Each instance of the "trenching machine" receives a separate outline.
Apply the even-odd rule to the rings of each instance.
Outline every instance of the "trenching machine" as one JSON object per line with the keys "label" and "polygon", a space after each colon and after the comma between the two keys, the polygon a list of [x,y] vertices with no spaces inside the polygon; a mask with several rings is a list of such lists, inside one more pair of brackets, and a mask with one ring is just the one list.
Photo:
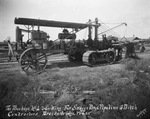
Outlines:
{"label": "trenching machine", "polygon": [[[47,63],[47,56],[59,53],[64,53],[68,55],[69,62],[70,61],[83,61],[83,63],[88,65],[93,66],[103,63],[108,63],[110,64],[121,59],[122,57],[122,48],[119,43],[116,42],[118,41],[117,37],[108,37],[107,38],[105,34],[102,35],[102,40],[100,41],[98,37],[98,29],[101,25],[98,21],[97,17],[93,23],[90,19],[87,23],[77,23],[67,22],[48,20],[35,19],[23,18],[15,18],[14,23],[19,25],[23,25],[28,29],[23,29],[19,28],[19,26],[16,27],[16,52],[19,54],[21,67],[24,71],[32,71],[37,72],[41,71],[46,67]],[[49,40],[49,35],[45,32],[41,30],[40,29],[41,25],[43,27],[47,27],[62,28],[62,33],[58,33],[58,39],[57,39],[53,41]],[[76,34],[87,27],[88,31],[88,39],[86,40],[81,40],[77,41],[76,38]],[[23,32],[27,32],[28,36],[28,40],[24,43],[23,36]],[[94,39],[92,39],[92,31],[96,31],[94,33]],[[37,26],[37,30],[34,30],[35,26]],[[70,33],[68,29],[72,29]]]}

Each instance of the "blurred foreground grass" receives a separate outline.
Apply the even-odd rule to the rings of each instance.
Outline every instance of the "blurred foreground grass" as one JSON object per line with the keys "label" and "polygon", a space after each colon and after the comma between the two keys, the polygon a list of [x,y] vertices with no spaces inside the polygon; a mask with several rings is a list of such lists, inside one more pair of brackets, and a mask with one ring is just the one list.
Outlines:
{"label": "blurred foreground grass", "polygon": [[[64,70],[60,69],[56,67],[52,69],[48,69],[44,71],[44,72],[40,74],[24,75],[17,71],[12,71],[0,70],[0,78],[1,76],[0,85],[0,104],[1,118],[7,118],[7,114],[5,110],[5,105],[15,105],[29,107],[32,105],[35,106],[43,106],[57,104],[55,105],[62,106],[68,104],[72,105],[76,104],[77,99],[90,99],[90,102],[97,105],[101,104],[119,106],[123,104],[133,105],[137,105],[137,110],[123,110],[125,111],[115,110],[101,111],[94,115],[93,116],[94,119],[136,119],[138,114],[144,109],[146,109],[146,113],[138,118],[150,118],[149,111],[150,113],[150,64],[149,60],[144,60],[126,59],[121,62],[124,68],[118,69],[113,69],[109,67],[111,66],[106,66],[102,68],[97,67],[91,68],[72,68]],[[57,92],[52,96],[48,94],[42,95],[38,91],[52,91]],[[94,95],[85,94],[81,93],[84,91],[95,91]],[[24,117],[18,117],[21,118],[26,118]],[[39,119],[44,118],[43,116]],[[37,119],[37,117],[34,118]]]}

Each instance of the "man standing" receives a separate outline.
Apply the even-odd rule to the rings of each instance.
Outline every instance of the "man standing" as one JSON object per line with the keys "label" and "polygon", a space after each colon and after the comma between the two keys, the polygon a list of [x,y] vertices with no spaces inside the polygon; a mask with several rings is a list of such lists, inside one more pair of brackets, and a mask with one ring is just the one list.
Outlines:
{"label": "man standing", "polygon": [[136,56],[134,45],[135,44],[131,42],[127,42],[126,47],[126,51],[125,58],[132,58]]}
{"label": "man standing", "polygon": [[13,50],[10,42],[10,39],[7,40],[9,50],[8,53],[8,59],[9,57],[8,61],[11,61],[12,56],[14,56]]}
{"label": "man standing", "polygon": [[142,43],[140,49],[140,51],[141,53],[145,51],[145,48],[144,43]]}

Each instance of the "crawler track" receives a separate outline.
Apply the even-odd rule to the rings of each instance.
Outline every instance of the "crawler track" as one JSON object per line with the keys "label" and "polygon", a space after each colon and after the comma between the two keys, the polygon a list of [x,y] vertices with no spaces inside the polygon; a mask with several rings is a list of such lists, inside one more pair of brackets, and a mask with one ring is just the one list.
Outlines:
{"label": "crawler track", "polygon": [[106,49],[108,50],[93,51],[88,51],[83,54],[83,58],[82,59],[84,64],[88,65],[89,66],[93,66],[91,67],[95,66],[93,67],[97,66],[109,64],[113,64],[115,62],[116,58],[116,54],[114,49]]}

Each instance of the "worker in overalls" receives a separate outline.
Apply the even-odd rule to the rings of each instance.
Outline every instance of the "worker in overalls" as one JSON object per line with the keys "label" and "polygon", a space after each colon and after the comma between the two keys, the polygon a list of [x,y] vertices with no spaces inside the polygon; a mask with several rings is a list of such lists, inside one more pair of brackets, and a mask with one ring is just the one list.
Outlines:
{"label": "worker in overalls", "polygon": [[8,59],[9,57],[8,61],[11,61],[12,60],[12,56],[14,56],[13,50],[11,45],[10,40],[7,40],[9,50],[8,53]]}
{"label": "worker in overalls", "polygon": [[140,49],[140,51],[141,53],[145,51],[145,48],[144,43],[142,43]]}
{"label": "worker in overalls", "polygon": [[136,56],[134,45],[134,43],[130,42],[129,41],[126,45],[126,49],[125,58],[132,58]]}

